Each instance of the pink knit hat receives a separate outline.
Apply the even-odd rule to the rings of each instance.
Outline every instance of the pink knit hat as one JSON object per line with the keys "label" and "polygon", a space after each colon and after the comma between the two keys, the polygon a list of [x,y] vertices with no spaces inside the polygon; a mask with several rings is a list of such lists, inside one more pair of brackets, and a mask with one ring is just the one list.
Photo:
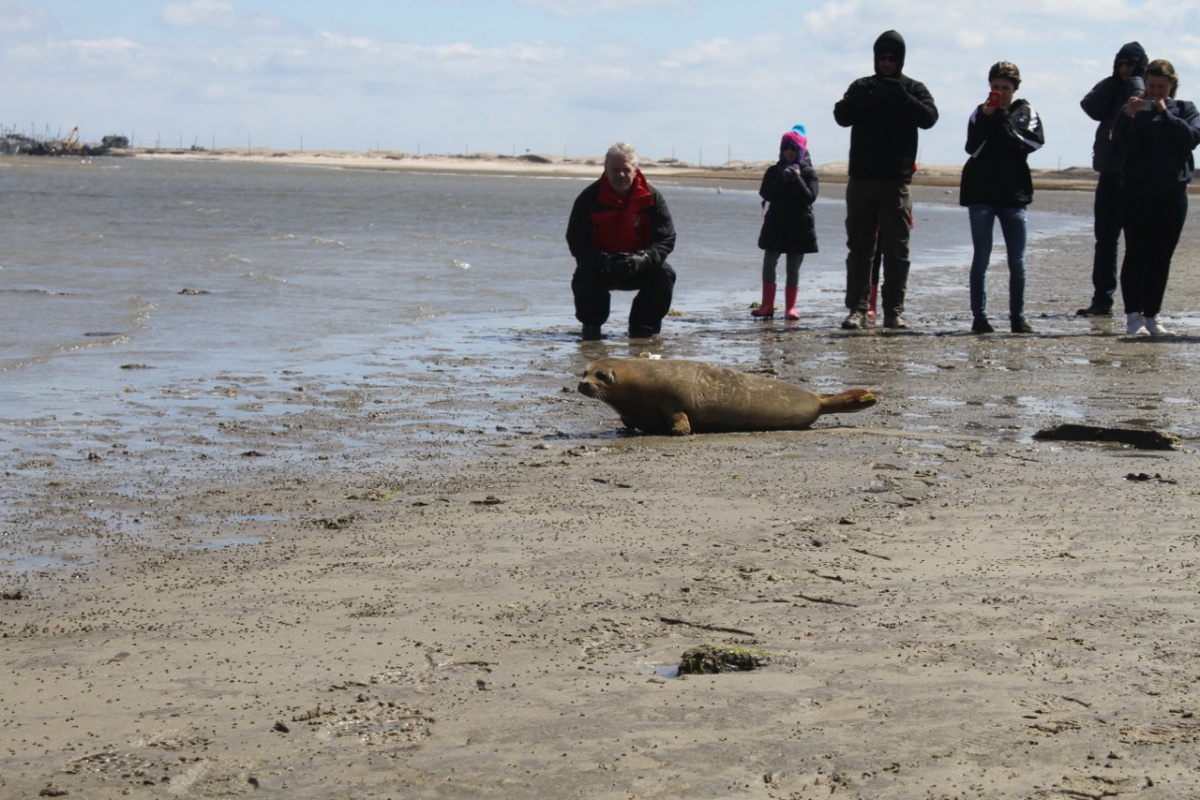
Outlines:
{"label": "pink knit hat", "polygon": [[788,147],[793,147],[797,150],[798,156],[797,160],[803,160],[807,150],[807,139],[805,126],[801,124],[797,124],[789,131],[783,135],[780,145],[780,151]]}

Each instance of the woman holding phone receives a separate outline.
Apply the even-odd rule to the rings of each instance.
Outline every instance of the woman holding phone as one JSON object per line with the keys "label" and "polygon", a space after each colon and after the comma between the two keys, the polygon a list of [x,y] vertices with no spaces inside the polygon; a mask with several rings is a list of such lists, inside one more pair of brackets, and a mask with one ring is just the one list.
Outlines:
{"label": "woman holding phone", "polygon": [[970,156],[962,171],[960,190],[960,205],[967,207],[974,251],[969,278],[973,333],[990,333],[994,330],[987,317],[986,274],[992,251],[994,224],[998,218],[1005,242],[1009,272],[1009,306],[1011,331],[1015,333],[1033,333],[1024,316],[1026,230],[1026,207],[1032,201],[1033,188],[1026,157],[1044,145],[1044,133],[1040,118],[1027,101],[1013,98],[1021,82],[1020,70],[1012,62],[1002,61],[991,66],[988,77],[990,91],[987,101],[976,108],[969,118],[965,150]]}
{"label": "woman holding phone", "polygon": [[1169,275],[1171,261],[1187,215],[1187,186],[1194,174],[1193,150],[1200,144],[1200,114],[1193,103],[1175,99],[1179,76],[1170,61],[1160,59],[1150,62],[1145,71],[1146,91],[1145,98],[1131,97],[1113,125],[1112,139],[1115,150],[1123,156],[1121,198],[1121,211],[1125,228],[1126,252],[1119,280],[1127,318],[1127,334],[1170,335],[1158,320]]}

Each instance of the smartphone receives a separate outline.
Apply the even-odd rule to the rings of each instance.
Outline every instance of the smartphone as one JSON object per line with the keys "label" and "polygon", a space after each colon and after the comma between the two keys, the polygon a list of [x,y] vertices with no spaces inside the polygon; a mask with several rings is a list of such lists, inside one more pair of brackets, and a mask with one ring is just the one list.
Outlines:
{"label": "smartphone", "polygon": [[986,102],[986,106],[991,107],[1001,107],[1001,93],[997,91],[990,91]]}

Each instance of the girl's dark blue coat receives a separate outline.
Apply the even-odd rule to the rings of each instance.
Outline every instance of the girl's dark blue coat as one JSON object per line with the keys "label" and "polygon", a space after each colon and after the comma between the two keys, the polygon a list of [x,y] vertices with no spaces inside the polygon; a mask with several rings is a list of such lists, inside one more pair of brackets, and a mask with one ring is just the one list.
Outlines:
{"label": "girl's dark blue coat", "polygon": [[798,169],[794,167],[790,170],[793,174],[789,175],[788,164],[782,160],[768,169],[763,177],[759,193],[767,207],[757,246],[763,250],[782,253],[818,253],[813,206],[819,192],[819,180],[807,152]]}

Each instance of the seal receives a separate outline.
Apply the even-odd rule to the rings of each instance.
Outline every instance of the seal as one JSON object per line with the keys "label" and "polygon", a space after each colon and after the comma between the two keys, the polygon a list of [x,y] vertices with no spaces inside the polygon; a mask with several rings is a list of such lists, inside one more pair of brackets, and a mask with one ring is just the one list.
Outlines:
{"label": "seal", "polygon": [[577,388],[581,394],[602,401],[616,410],[626,427],[651,434],[687,435],[692,433],[797,430],[809,428],[816,419],[824,414],[860,411],[876,404],[876,396],[864,389],[854,389],[831,395],[819,394],[780,380],[736,372],[726,368],[695,361],[606,358],[588,363]]}

